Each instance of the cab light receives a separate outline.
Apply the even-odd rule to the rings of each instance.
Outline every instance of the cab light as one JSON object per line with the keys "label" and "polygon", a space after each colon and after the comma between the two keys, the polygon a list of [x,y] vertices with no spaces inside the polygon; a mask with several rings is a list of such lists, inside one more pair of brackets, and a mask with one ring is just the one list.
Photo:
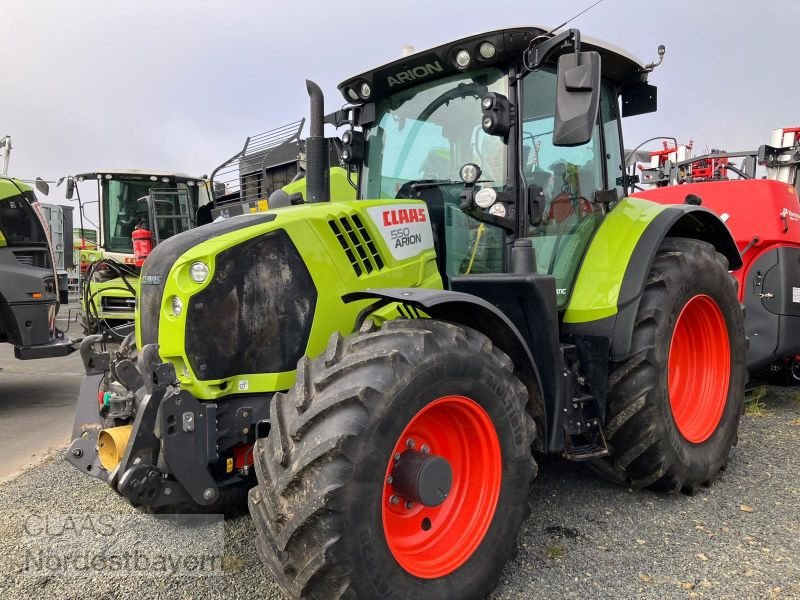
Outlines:
{"label": "cab light", "polygon": [[496,53],[495,47],[492,43],[488,42],[483,42],[479,47],[479,53],[481,57],[488,60],[494,57]]}

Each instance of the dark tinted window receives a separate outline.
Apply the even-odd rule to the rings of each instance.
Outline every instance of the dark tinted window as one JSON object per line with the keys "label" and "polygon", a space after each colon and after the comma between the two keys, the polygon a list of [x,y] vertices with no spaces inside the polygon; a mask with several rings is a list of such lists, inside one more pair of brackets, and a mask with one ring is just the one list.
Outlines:
{"label": "dark tinted window", "polygon": [[30,202],[36,202],[32,192],[25,193],[0,200],[0,229],[7,245],[47,245],[47,239],[42,224],[31,206]]}

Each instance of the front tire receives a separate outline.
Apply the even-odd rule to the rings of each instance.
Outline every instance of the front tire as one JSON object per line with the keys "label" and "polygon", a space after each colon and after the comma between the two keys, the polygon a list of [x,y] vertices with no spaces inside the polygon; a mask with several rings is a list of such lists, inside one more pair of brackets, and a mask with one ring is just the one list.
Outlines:
{"label": "front tire", "polygon": [[592,462],[595,468],[613,481],[634,488],[650,488],[657,491],[693,493],[700,485],[708,485],[727,464],[732,445],[737,441],[737,431],[743,408],[746,377],[746,345],[741,308],[727,262],[710,244],[695,240],[675,238],[664,241],[655,257],[637,313],[630,354],[626,360],[611,365],[605,432],[611,455]]}
{"label": "front tire", "polygon": [[[528,394],[523,384],[514,376],[512,362],[477,331],[432,320],[403,320],[386,323],[380,331],[363,331],[343,339],[336,333],[323,357],[300,360],[296,387],[272,400],[270,437],[257,441],[255,458],[258,486],[250,491],[249,506],[256,526],[258,553],[282,590],[294,598],[481,598],[495,587],[502,569],[515,550],[518,531],[528,511],[527,493],[537,469],[530,450],[536,428],[526,409]],[[407,451],[445,458],[452,469],[452,484],[437,507],[413,502],[401,493],[393,463]]]}

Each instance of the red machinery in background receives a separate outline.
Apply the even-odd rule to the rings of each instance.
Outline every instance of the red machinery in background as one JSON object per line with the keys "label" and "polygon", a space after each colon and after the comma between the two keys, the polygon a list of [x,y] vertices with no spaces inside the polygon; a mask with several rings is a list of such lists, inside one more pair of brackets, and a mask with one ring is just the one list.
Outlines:
{"label": "red machinery in background", "polygon": [[[676,147],[650,154],[658,164],[642,172],[656,171],[653,188],[637,192],[633,195],[668,204],[685,203],[700,204],[718,214],[733,234],[743,259],[743,268],[733,273],[739,284],[739,296],[746,309],[745,327],[749,338],[748,367],[752,374],[790,370],[795,380],[800,380],[800,210],[798,166],[800,162],[800,127],[773,130],[772,143],[752,152],[713,152],[707,155],[676,160]],[[743,159],[739,167],[731,161],[737,158]]]}

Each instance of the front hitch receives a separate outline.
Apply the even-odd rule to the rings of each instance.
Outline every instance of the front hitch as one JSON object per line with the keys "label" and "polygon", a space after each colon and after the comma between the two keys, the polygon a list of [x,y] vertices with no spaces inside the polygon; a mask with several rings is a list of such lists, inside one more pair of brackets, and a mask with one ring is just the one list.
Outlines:
{"label": "front hitch", "polygon": [[[87,374],[82,383],[73,432],[73,440],[65,455],[66,460],[82,472],[106,482],[134,505],[162,506],[190,500],[199,505],[211,505],[220,498],[219,482],[226,485],[239,481],[235,459],[226,457],[233,447],[243,448],[252,447],[257,423],[268,418],[269,397],[233,396],[219,404],[200,401],[187,392],[180,390],[174,366],[161,360],[157,345],[148,345],[142,348],[136,361],[126,352],[116,353],[113,361],[108,353],[96,352],[93,346],[101,336],[93,336],[80,348]],[[221,480],[217,480],[210,466],[221,462],[229,464]],[[250,470],[245,459],[240,474]],[[139,386],[132,392],[131,385]]]}

